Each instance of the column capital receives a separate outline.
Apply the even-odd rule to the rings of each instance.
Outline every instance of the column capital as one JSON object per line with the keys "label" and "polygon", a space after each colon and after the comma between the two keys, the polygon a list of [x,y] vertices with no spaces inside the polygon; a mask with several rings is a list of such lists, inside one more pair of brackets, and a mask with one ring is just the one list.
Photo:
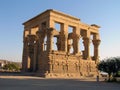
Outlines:
{"label": "column capital", "polygon": [[55,28],[47,28],[47,35],[49,36],[53,36],[54,32],[53,33],[54,29]]}
{"label": "column capital", "polygon": [[99,45],[101,41],[102,40],[97,39],[96,40],[92,40],[93,44],[93,45],[98,46],[99,46]]}
{"label": "column capital", "polygon": [[81,37],[82,36],[78,34],[74,34],[75,38],[80,39]]}
{"label": "column capital", "polygon": [[36,36],[34,35],[28,35],[28,38],[29,42],[34,41]]}
{"label": "column capital", "polygon": [[64,34],[60,35],[60,37],[68,38],[68,35]]}
{"label": "column capital", "polygon": [[36,34],[38,38],[44,38],[46,33],[46,32],[41,31],[37,31]]}
{"label": "column capital", "polygon": [[83,40],[90,40],[90,38],[88,37],[83,37]]}
{"label": "column capital", "polygon": [[47,51],[50,52],[52,51],[53,47],[53,38],[54,34],[53,30],[54,32],[54,28],[48,28],[47,31]]}

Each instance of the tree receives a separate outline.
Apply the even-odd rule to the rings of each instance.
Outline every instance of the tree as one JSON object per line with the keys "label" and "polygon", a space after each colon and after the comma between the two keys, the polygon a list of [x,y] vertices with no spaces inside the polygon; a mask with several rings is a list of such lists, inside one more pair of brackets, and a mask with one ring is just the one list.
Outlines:
{"label": "tree", "polygon": [[119,76],[120,76],[120,57],[116,58],[114,58],[116,62],[116,75]]}
{"label": "tree", "polygon": [[103,60],[98,64],[98,68],[100,71],[107,72],[109,77],[108,81],[109,79],[110,81],[110,77],[113,76],[114,77],[120,70],[120,57],[111,57],[113,58],[108,58]]}
{"label": "tree", "polygon": [[16,71],[20,70],[19,66],[16,64],[14,63],[10,63],[5,65],[4,64],[3,69],[8,70]]}

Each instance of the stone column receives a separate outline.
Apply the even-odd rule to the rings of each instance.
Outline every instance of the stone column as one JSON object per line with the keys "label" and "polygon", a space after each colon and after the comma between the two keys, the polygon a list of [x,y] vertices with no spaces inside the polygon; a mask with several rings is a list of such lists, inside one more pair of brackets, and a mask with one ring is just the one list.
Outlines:
{"label": "stone column", "polygon": [[76,34],[75,33],[73,40],[73,42],[74,54],[78,54],[80,52],[79,49],[79,45],[80,35]]}
{"label": "stone column", "polygon": [[100,42],[100,40],[96,40],[98,39],[94,40],[93,39],[94,51],[94,55],[93,59],[96,60],[99,58],[99,49],[98,49]]}
{"label": "stone column", "polygon": [[67,35],[60,35],[61,39],[61,50],[67,52]]}
{"label": "stone column", "polygon": [[49,28],[47,31],[47,51],[50,52],[53,50],[53,31],[54,29],[53,28]]}
{"label": "stone column", "polygon": [[84,47],[83,58],[85,59],[89,59],[90,55],[90,47],[89,49],[90,45],[90,38],[86,37],[83,38],[84,42],[83,40]]}
{"label": "stone column", "polygon": [[38,38],[38,43],[37,41],[38,45],[38,50],[37,54],[38,56],[38,60],[36,64],[39,65],[35,68],[39,69],[36,71],[40,73],[41,71],[42,73],[42,61],[41,57],[42,59],[42,55],[44,48],[44,34],[42,30],[41,32],[41,28],[40,30],[36,32],[36,34]]}
{"label": "stone column", "polygon": [[40,54],[43,50],[44,48],[44,41],[45,33],[41,31],[39,31],[35,34],[37,34],[38,40],[38,48],[39,46],[38,50]]}
{"label": "stone column", "polygon": [[27,67],[28,61],[27,63],[28,59],[27,61],[28,57],[28,42],[27,37],[25,37],[23,42],[24,44],[23,45],[23,49],[22,62],[22,70],[23,72],[27,71],[28,68]]}
{"label": "stone column", "polygon": [[33,71],[36,71],[36,66],[37,68],[36,63],[37,65],[37,61],[38,51],[37,53],[38,47],[38,41],[36,39],[36,42],[34,44],[34,56],[33,67]]}
{"label": "stone column", "polygon": [[38,72],[42,73],[43,65],[42,59],[42,55],[44,50],[44,42],[45,32],[40,30],[36,33],[36,34],[38,38],[38,43],[37,41],[38,45],[38,49],[37,52],[38,50],[37,55],[38,55],[37,58],[38,56],[37,60],[37,64],[36,68]]}
{"label": "stone column", "polygon": [[61,44],[61,50],[67,52],[67,48],[68,44],[67,46],[68,38],[68,25],[64,23],[65,24],[61,24],[61,30],[60,34]]}
{"label": "stone column", "polygon": [[33,67],[34,59],[34,47],[35,35],[28,35],[28,41],[29,45],[28,43],[29,47],[28,45],[29,53],[29,57],[30,61],[29,59],[30,63],[30,71],[33,71]]}

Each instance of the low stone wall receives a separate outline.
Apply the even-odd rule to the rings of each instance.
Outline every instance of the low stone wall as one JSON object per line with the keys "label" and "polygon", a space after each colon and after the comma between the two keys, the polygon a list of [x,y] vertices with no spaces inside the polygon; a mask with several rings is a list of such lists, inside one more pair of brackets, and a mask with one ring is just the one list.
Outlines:
{"label": "low stone wall", "polygon": [[[47,63],[47,61],[46,63],[45,65],[44,63],[45,67],[49,68],[48,69],[45,74],[45,77],[96,77],[96,76],[98,73],[96,66],[96,65],[95,61],[91,60],[86,60],[82,59],[80,55],[65,55],[67,54],[60,52],[62,53],[53,52],[55,53],[51,53],[49,56],[49,59],[48,64]],[[47,60],[45,60],[46,62]],[[49,65],[47,66],[46,65]],[[44,68],[43,69],[44,71]]]}

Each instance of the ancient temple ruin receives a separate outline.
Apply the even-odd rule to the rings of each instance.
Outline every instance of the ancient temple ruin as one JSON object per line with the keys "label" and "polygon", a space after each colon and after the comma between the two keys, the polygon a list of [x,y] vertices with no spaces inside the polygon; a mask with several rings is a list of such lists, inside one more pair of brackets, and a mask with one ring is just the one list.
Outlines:
{"label": "ancient temple ruin", "polygon": [[[25,72],[34,72],[38,75],[48,77],[80,77],[91,76],[95,76],[99,73],[96,67],[98,62],[99,62],[99,50],[98,48],[100,43],[99,30],[97,29],[101,28],[98,25],[94,24],[90,25],[83,23],[82,23],[80,19],[63,13],[55,10],[49,9],[33,18],[23,23],[24,27],[23,43],[23,50],[22,67],[22,71]],[[91,50],[92,48],[93,53],[91,57],[91,55]],[[94,46],[91,48],[90,45]]]}

